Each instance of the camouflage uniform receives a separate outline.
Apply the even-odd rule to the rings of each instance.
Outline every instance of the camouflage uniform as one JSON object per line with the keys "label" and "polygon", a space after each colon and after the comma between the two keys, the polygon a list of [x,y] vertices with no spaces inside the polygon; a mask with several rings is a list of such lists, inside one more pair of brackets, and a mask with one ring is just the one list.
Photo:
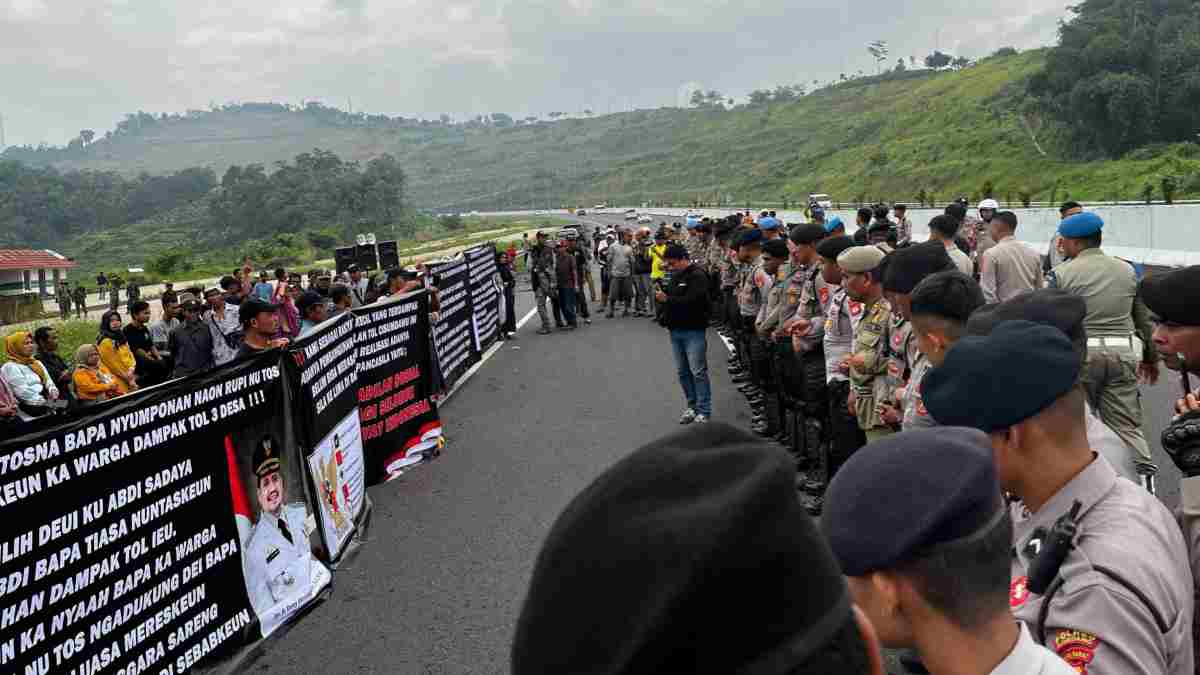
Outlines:
{"label": "camouflage uniform", "polygon": [[537,309],[542,326],[542,330],[547,331],[551,330],[551,315],[547,307],[547,300],[556,297],[557,291],[556,279],[555,256],[553,249],[547,244],[543,243],[534,246],[530,251],[530,261],[531,283],[534,290]]}
{"label": "camouflage uniform", "polygon": [[856,398],[856,417],[868,440],[875,440],[893,432],[880,418],[878,404],[889,396],[888,367],[888,351],[892,328],[892,312],[890,304],[886,299],[880,298],[872,304],[864,308],[864,314],[856,330],[851,353],[852,357],[862,356],[864,362],[862,367],[850,366],[851,385]]}

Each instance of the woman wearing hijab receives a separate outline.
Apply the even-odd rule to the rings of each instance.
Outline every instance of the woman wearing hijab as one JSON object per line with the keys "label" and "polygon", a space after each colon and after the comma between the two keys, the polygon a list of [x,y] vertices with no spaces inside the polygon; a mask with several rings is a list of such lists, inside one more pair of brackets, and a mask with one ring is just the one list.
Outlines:
{"label": "woman wearing hijab", "polygon": [[110,399],[119,396],[119,387],[115,379],[102,371],[100,367],[100,354],[98,349],[95,345],[85,343],[78,348],[75,357],[76,367],[73,372],[73,380],[76,396],[81,406],[91,405],[96,402]]}
{"label": "woman wearing hijab", "polygon": [[117,395],[127,394],[138,389],[135,375],[136,361],[122,330],[122,317],[118,311],[110,311],[105,313],[101,320],[97,342],[100,359],[100,371],[112,378],[118,386]]}
{"label": "woman wearing hijab", "polygon": [[50,413],[49,401],[58,400],[59,392],[44,366],[33,356],[35,349],[33,337],[29,332],[18,331],[5,338],[4,345],[8,361],[0,369],[0,373],[14,396],[21,411],[30,416],[38,417]]}

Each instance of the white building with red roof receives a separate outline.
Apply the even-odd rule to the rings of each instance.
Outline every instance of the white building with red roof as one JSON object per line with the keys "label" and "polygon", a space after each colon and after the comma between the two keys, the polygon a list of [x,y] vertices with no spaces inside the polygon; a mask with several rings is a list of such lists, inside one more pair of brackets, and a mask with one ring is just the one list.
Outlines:
{"label": "white building with red roof", "polygon": [[42,311],[42,298],[53,294],[58,282],[65,280],[67,271],[77,266],[75,262],[52,250],[0,249],[0,322],[11,323],[39,318]]}

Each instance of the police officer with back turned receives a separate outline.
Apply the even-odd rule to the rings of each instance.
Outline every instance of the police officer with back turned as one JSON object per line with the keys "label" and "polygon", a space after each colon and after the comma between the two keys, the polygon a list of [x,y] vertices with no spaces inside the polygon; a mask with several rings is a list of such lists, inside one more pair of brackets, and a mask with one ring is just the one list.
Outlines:
{"label": "police officer with back turned", "polygon": [[1127,262],[1105,254],[1101,249],[1103,220],[1093,212],[1082,212],[1064,219],[1059,225],[1060,247],[1070,260],[1052,270],[1048,276],[1048,287],[1062,289],[1083,297],[1087,305],[1085,324],[1088,339],[1088,358],[1083,374],[1083,381],[1091,407],[1109,427],[1115,431],[1134,452],[1134,458],[1143,486],[1153,493],[1157,470],[1145,438],[1138,389],[1138,379],[1153,384],[1159,379],[1158,356],[1153,346],[1148,311],[1138,295],[1138,281],[1133,267]]}

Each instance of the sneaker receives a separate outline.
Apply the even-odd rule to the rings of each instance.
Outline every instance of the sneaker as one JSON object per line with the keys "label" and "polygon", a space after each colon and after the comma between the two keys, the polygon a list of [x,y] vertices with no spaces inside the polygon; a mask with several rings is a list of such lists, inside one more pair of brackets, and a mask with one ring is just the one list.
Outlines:
{"label": "sneaker", "polygon": [[702,414],[697,414],[694,420],[694,423],[699,424],[707,423],[709,420],[709,416]]}
{"label": "sneaker", "polygon": [[586,318],[585,317],[584,322],[587,325],[591,325],[592,322],[591,322],[590,318]]}
{"label": "sneaker", "polygon": [[693,408],[687,408],[683,413],[679,421],[679,423],[683,425],[690,424],[697,420],[697,415]]}

